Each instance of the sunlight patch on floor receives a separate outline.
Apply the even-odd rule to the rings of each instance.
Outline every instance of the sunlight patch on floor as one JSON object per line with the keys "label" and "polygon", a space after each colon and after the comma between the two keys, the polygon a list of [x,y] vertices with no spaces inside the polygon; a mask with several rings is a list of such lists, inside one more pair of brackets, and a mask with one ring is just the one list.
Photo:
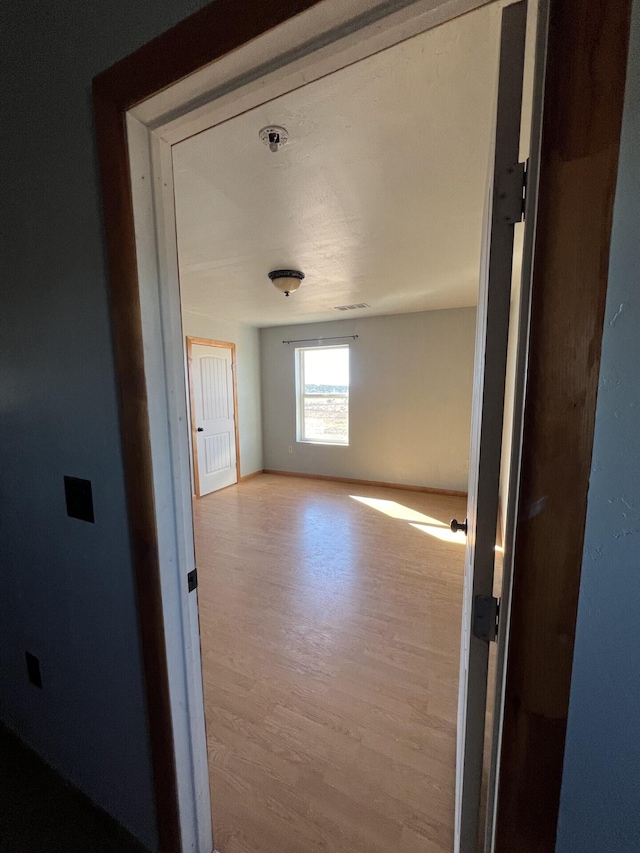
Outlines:
{"label": "sunlight patch on floor", "polygon": [[379,511],[392,518],[410,522],[419,522],[440,527],[447,527],[445,523],[401,504],[395,501],[350,495],[351,498]]}

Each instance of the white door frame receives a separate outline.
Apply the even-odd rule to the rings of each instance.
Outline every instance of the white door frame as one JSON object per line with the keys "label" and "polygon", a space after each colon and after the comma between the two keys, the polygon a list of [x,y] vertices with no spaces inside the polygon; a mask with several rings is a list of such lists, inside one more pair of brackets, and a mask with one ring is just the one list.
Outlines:
{"label": "white door frame", "polygon": [[[471,432],[467,524],[460,660],[460,682],[457,736],[456,807],[454,853],[472,850],[477,847],[484,755],[490,639],[473,634],[473,614],[479,601],[493,597],[496,556],[495,543],[499,514],[501,465],[504,417],[495,417],[496,413],[504,413],[509,327],[515,263],[515,231],[522,214],[523,182],[516,166],[520,161],[527,7],[526,2],[505,8],[502,13],[498,83],[496,98],[489,182],[486,203],[477,321]],[[515,210],[508,210],[501,202],[503,198],[515,202]],[[514,188],[509,187],[508,174],[519,175]]]}
{"label": "white door frame", "polygon": [[209,853],[213,849],[197,600],[188,590],[187,575],[195,568],[183,337],[180,306],[171,145],[224,120],[472,10],[489,4],[488,0],[325,0],[130,110],[126,115],[137,259],[157,531],[170,698],[176,762],[182,850]]}
{"label": "white door frame", "polygon": [[486,821],[485,827],[484,850],[489,853],[495,849],[500,764],[505,696],[514,564],[514,556],[522,458],[525,394],[528,365],[533,270],[537,217],[543,106],[549,18],[549,0],[539,0],[537,7],[533,87],[529,134],[530,147],[528,151],[527,192],[525,203],[525,221],[527,225],[524,229],[518,313],[516,360],[514,373],[513,408],[511,420],[511,437],[508,492],[503,545],[503,570],[500,603],[500,617],[498,629],[493,718],[490,759],[488,770]]}

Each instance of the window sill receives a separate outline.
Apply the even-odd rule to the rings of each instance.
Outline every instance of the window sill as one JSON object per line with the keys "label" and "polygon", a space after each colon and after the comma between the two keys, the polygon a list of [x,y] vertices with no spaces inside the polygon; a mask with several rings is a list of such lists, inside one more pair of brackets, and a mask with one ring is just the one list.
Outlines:
{"label": "window sill", "polygon": [[315,445],[337,447],[348,447],[350,442],[325,441],[319,440],[301,439],[297,439],[296,443],[311,445]]}

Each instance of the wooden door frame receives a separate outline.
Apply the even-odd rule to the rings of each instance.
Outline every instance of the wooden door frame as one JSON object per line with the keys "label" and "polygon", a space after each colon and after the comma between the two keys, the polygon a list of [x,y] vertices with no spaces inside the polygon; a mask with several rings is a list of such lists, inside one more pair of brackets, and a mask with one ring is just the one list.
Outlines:
{"label": "wooden door frame", "polygon": [[[558,810],[597,391],[611,227],[624,92],[630,17],[630,0],[612,4],[604,0],[551,0],[536,243],[522,455],[523,463],[515,551],[512,618],[501,763],[501,790],[497,821],[497,849],[503,853],[553,850]],[[96,77],[92,82],[110,284],[110,298],[128,511],[144,666],[160,849],[173,853],[181,848],[176,770],[160,577],[135,234],[125,115],[132,107],[317,4],[321,0],[247,0],[216,0]],[[535,821],[528,810],[538,802]]]}
{"label": "wooden door frame", "polygon": [[231,353],[231,366],[233,389],[234,417],[234,424],[236,451],[237,484],[241,479],[239,429],[238,414],[237,374],[236,365],[236,344],[231,342],[218,341],[189,336],[186,336],[187,348],[187,358],[189,403],[190,409],[193,472],[196,498],[200,497],[196,424],[196,416],[193,392],[192,359],[192,347],[196,345],[207,346],[229,349]]}

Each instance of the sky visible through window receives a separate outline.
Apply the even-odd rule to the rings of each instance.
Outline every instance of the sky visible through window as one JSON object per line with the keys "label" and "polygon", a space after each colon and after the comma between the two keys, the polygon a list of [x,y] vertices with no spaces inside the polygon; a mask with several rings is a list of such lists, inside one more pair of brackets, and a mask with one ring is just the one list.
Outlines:
{"label": "sky visible through window", "polygon": [[336,389],[341,388],[348,389],[349,383],[349,347],[337,347],[335,348],[327,348],[309,349],[304,352],[304,370],[305,386],[328,386]]}

